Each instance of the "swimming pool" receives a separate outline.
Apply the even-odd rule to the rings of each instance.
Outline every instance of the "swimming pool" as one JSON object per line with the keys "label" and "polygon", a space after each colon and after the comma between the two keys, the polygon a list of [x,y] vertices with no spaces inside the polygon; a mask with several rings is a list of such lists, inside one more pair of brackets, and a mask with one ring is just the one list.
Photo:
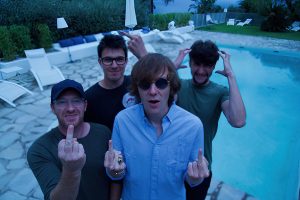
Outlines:
{"label": "swimming pool", "polygon": [[[213,144],[213,163],[212,168],[215,178],[235,187],[252,195],[259,199],[298,199],[300,165],[300,117],[298,116],[300,112],[300,54],[288,52],[275,52],[271,50],[238,48],[238,47],[220,46],[220,49],[227,51],[231,54],[231,61],[247,111],[247,125],[240,129],[231,128],[223,115],[220,120],[218,132]],[[227,85],[227,79],[217,74],[213,74],[211,79],[219,83]],[[181,78],[187,78],[191,77],[189,68],[182,69],[179,73]],[[220,58],[217,64],[216,70],[224,68]]]}

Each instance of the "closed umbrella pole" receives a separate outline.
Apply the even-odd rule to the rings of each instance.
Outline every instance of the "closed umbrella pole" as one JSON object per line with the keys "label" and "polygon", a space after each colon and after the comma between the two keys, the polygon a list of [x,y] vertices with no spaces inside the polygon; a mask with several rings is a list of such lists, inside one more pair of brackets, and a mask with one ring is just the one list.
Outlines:
{"label": "closed umbrella pole", "polygon": [[126,6],[125,23],[125,27],[129,27],[127,28],[133,29],[137,24],[135,9],[134,4],[134,0],[126,0]]}

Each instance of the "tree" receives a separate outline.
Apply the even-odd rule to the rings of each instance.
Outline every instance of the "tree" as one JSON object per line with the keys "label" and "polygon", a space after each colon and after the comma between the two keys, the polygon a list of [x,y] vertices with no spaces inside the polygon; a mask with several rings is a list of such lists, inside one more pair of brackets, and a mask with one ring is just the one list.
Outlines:
{"label": "tree", "polygon": [[[153,13],[155,8],[154,0],[150,0],[150,7],[151,13]],[[174,2],[174,0],[164,0],[165,5],[167,5],[171,2]]]}
{"label": "tree", "polygon": [[203,13],[212,12],[216,11],[216,6],[214,6],[214,4],[216,0],[192,0],[194,3],[190,5],[189,4],[189,8],[188,11],[195,10],[198,12],[196,13]]}

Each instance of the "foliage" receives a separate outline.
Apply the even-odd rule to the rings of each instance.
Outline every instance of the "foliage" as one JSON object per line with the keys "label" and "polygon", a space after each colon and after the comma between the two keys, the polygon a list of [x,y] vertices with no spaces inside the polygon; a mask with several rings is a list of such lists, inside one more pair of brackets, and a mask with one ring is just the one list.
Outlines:
{"label": "foliage", "polygon": [[17,54],[16,53],[16,47],[10,37],[9,32],[7,26],[0,26],[0,52],[2,55],[0,58],[3,57],[4,60],[9,61],[15,59]]}
{"label": "foliage", "polygon": [[172,21],[175,21],[177,27],[187,25],[189,20],[191,19],[191,14],[189,13],[170,13],[166,14],[151,14],[150,17],[150,28],[153,29],[166,30],[168,26],[168,23]]}
{"label": "foliage", "polygon": [[53,43],[51,35],[49,28],[46,24],[39,24],[36,26],[36,30],[37,36],[36,40],[32,37],[34,41],[36,41],[39,42],[35,45],[38,47],[47,49],[52,47],[52,43]]}
{"label": "foliage", "polygon": [[25,26],[19,25],[13,25],[9,26],[9,33],[11,38],[13,42],[17,48],[17,54],[23,56],[24,56],[24,50],[29,49],[30,49],[34,46],[31,44],[30,33],[29,28]]}
{"label": "foliage", "polygon": [[297,21],[295,20],[299,21],[300,19],[300,0],[285,0],[287,7],[289,15],[290,20],[291,22],[293,21]]}
{"label": "foliage", "polygon": [[190,0],[194,2],[193,4],[189,5],[189,7],[188,11],[192,11],[193,14],[193,11],[197,11],[196,13],[200,14],[201,13],[215,12],[219,12],[223,10],[222,9],[220,6],[216,6],[213,4],[217,1],[215,0]]}
{"label": "foliage", "polygon": [[237,6],[230,5],[227,9],[228,12],[240,12],[240,13],[244,11],[239,7],[235,7]]}
{"label": "foliage", "polygon": [[212,25],[199,28],[198,27],[199,30],[215,32],[221,32],[228,33],[245,35],[260,36],[277,38],[282,39],[295,40],[300,41],[300,32],[267,32],[260,30],[260,27],[258,26],[242,26],[244,27],[238,26],[228,26],[225,24],[219,24],[215,25]]}
{"label": "foliage", "polygon": [[253,12],[257,12],[257,7],[258,1],[256,0],[241,0],[239,3],[240,8],[244,11],[243,12],[249,13],[251,12],[255,13]]}
{"label": "foliage", "polygon": [[242,9],[246,12],[256,12],[263,16],[267,17],[266,18],[262,23],[261,28],[266,31],[285,31],[289,24],[294,21],[300,19],[300,0],[266,0],[262,1],[258,0],[242,0],[239,4],[241,8]]}
{"label": "foliage", "polygon": [[[103,32],[114,30],[124,29],[125,13],[125,1],[117,1],[119,0],[110,1],[88,0],[90,1],[72,0],[65,1],[63,0],[50,0],[46,1],[34,0],[0,0],[0,25],[9,25],[13,24],[20,25],[32,26],[32,24],[45,23],[53,34],[54,41],[55,40],[65,37],[69,37],[82,34],[87,34]],[[137,29],[138,28],[146,26],[149,21],[149,1],[141,0],[135,0],[135,6],[138,23]],[[69,27],[61,31],[56,28],[56,17],[64,17],[67,22]]]}
{"label": "foliage", "polygon": [[275,5],[270,9],[270,13],[268,17],[262,22],[261,26],[261,30],[271,32],[285,32],[289,24],[287,20],[286,13],[286,9],[282,6],[284,5]]}

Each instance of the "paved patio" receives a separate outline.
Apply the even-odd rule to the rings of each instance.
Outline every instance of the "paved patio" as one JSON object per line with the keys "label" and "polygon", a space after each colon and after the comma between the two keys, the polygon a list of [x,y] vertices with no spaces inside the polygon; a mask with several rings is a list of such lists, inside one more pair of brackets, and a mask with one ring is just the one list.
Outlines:
{"label": "paved patio", "polygon": [[[54,122],[55,117],[51,112],[49,104],[50,102],[50,94],[51,86],[45,88],[43,92],[39,90],[38,86],[30,72],[10,79],[12,81],[19,83],[35,93],[32,95],[26,95],[15,101],[17,107],[13,108],[4,102],[0,100],[0,199],[7,200],[28,200],[43,199],[43,196],[37,183],[35,178],[28,167],[26,159],[26,152],[33,141],[47,131],[48,127]],[[270,48],[277,51],[286,50],[300,52],[300,42],[259,37],[246,36],[198,31],[195,31],[190,34],[196,39],[210,39],[220,44],[226,44],[250,47],[257,47]],[[59,66],[66,78],[70,78],[82,83],[85,89],[97,82],[102,76],[102,72],[97,62],[97,58],[94,56],[71,63],[64,64]],[[208,194],[207,199],[221,199],[245,200],[256,199],[250,195],[231,187],[219,180],[213,180]],[[182,44],[169,44],[160,42],[156,42],[152,44],[156,51],[164,54],[173,59],[177,56],[179,48],[190,47],[193,41],[188,41]],[[130,73],[130,67],[137,60],[133,58],[129,62],[126,73]]]}

